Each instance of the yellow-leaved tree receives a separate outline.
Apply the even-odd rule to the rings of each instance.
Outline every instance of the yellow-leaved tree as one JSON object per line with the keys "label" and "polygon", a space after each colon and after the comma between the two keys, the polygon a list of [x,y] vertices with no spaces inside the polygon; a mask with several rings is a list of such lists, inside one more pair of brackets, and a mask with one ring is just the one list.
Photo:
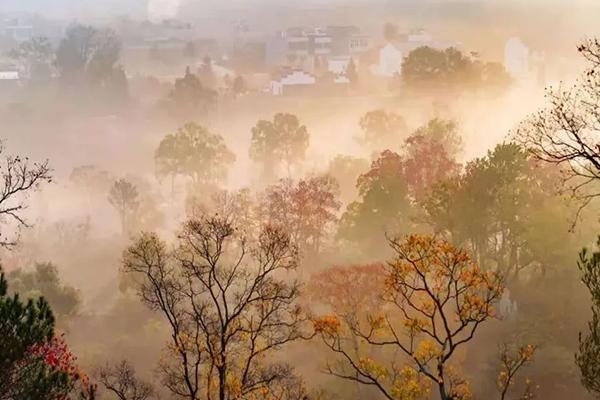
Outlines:
{"label": "yellow-leaved tree", "polygon": [[[384,272],[385,286],[381,295],[384,302],[378,313],[370,315],[366,321],[347,314],[343,316],[331,315],[316,319],[313,324],[315,330],[337,357],[327,365],[327,371],[333,375],[375,387],[388,400],[413,400],[429,398],[431,387],[437,388],[441,400],[463,400],[471,398],[468,382],[450,362],[458,349],[471,341],[480,325],[495,316],[494,306],[500,298],[504,288],[502,276],[495,272],[485,272],[473,261],[465,250],[457,248],[448,242],[428,236],[412,235],[388,241],[395,253],[394,259],[388,262]],[[357,338],[369,350],[369,354],[357,354],[351,345]]]}

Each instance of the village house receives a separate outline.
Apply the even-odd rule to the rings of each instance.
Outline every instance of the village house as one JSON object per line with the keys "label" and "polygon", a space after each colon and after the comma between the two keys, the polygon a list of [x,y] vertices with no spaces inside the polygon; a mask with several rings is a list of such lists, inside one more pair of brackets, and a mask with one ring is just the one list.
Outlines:
{"label": "village house", "polygon": [[17,18],[3,21],[0,25],[0,35],[15,41],[18,42],[25,41],[31,39],[34,35],[34,28],[32,24],[28,23],[21,19]]}
{"label": "village house", "polygon": [[17,91],[21,85],[21,78],[19,73],[17,69],[13,67],[9,68],[0,66],[0,92],[6,95],[5,100],[9,98],[11,94]]}
{"label": "village house", "polygon": [[531,71],[530,68],[530,52],[528,47],[517,37],[512,37],[507,42],[505,46],[504,57],[504,66],[506,70],[514,79],[523,80],[529,77]]}
{"label": "village house", "polygon": [[296,95],[307,94],[313,88],[317,81],[315,76],[299,69],[293,69],[283,71],[272,79],[267,89],[268,92],[273,95]]}
{"label": "village house", "polygon": [[[362,35],[359,28],[352,26],[329,26],[325,28],[295,27],[279,32],[276,36],[269,38],[266,44],[265,57],[266,64],[272,66],[284,66],[302,69],[311,73],[334,72],[328,67],[338,68],[340,59],[347,64],[351,58],[357,59],[359,55],[369,50],[369,39],[366,35]],[[330,64],[331,59],[335,60]]]}

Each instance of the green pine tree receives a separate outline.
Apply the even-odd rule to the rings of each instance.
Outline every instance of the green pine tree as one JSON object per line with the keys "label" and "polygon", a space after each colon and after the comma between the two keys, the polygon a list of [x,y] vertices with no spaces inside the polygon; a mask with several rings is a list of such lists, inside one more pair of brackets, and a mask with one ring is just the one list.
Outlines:
{"label": "green pine tree", "polygon": [[599,236],[596,248],[598,249],[590,253],[588,249],[582,249],[579,255],[578,266],[582,274],[582,281],[589,290],[592,297],[592,319],[588,324],[588,332],[585,336],[580,332],[579,341],[579,350],[575,357],[581,374],[581,381],[584,387],[592,393],[600,394],[600,238]]}
{"label": "green pine tree", "polygon": [[29,351],[35,346],[41,346],[50,341],[55,335],[54,328],[55,320],[51,309],[46,300],[42,297],[23,302],[18,295],[8,296],[8,286],[4,274],[0,270],[0,399],[19,400],[45,400],[63,398],[73,389],[74,385],[73,379],[66,372],[54,368],[46,362],[43,357],[38,356]]}

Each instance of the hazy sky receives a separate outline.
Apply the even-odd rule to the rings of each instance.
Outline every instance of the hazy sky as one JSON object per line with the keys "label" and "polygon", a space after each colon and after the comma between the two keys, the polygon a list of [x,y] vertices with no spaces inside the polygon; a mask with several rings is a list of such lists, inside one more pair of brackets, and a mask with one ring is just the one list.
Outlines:
{"label": "hazy sky", "polygon": [[[139,15],[145,13],[170,15],[174,13],[182,3],[191,2],[204,5],[209,9],[219,7],[273,4],[283,5],[290,0],[222,0],[218,1],[210,0],[0,0],[0,12],[17,12],[24,11],[28,12],[35,11],[54,16],[67,16],[85,13],[95,14],[99,16],[105,16],[121,14],[132,14]],[[576,3],[583,4],[592,4],[598,0],[304,0],[300,3],[290,2],[288,4],[317,5],[363,3],[375,3],[379,4],[386,3],[421,3],[425,2],[438,3],[460,2],[465,3],[496,3],[500,4],[513,3],[530,4],[535,3],[572,4]]]}

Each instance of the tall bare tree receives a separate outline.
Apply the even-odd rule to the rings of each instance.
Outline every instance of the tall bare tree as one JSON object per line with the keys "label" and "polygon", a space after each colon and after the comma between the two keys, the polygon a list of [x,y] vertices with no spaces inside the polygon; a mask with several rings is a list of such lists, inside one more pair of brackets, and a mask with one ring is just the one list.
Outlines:
{"label": "tall bare tree", "polygon": [[299,295],[299,284],[286,278],[297,267],[298,253],[288,236],[278,229],[265,227],[259,237],[254,239],[243,237],[229,220],[220,216],[204,216],[187,221],[184,225],[173,250],[168,250],[167,245],[154,234],[143,234],[124,254],[124,271],[141,275],[140,297],[151,309],[161,311],[168,323],[171,335],[166,357],[161,361],[160,368],[165,386],[176,396],[192,400],[200,398],[226,400],[258,397],[271,398],[275,391],[294,376],[291,365],[273,360],[274,353],[283,345],[305,337],[304,329],[305,317],[296,302]]}

